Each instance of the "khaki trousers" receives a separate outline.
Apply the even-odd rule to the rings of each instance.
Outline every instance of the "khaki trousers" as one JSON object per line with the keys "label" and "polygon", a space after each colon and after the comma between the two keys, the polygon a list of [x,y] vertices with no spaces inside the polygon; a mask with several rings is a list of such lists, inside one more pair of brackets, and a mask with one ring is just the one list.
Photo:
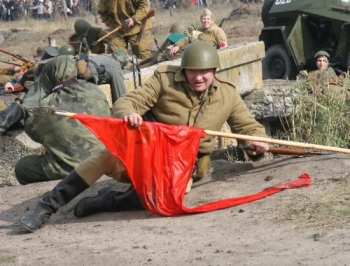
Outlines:
{"label": "khaki trousers", "polygon": [[[125,183],[131,183],[130,179],[122,162],[118,158],[114,156],[106,149],[104,149],[85,160],[78,165],[75,169],[78,174],[83,178],[85,182],[90,185],[94,184],[101,176],[106,175],[120,182]],[[210,167],[210,159],[209,155],[200,156],[197,160],[196,165],[197,170],[195,175],[193,178],[195,182],[201,180],[208,171]]]}

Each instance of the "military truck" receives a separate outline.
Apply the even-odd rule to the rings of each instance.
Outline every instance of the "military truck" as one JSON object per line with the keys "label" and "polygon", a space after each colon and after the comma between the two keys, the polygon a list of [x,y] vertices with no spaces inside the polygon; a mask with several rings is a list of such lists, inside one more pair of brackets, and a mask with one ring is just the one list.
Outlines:
{"label": "military truck", "polygon": [[314,56],[317,51],[322,50],[326,51],[331,55],[330,64],[339,72],[348,70],[349,64],[347,61],[350,48],[350,0],[265,0],[262,9],[261,15],[264,26],[258,39],[264,42],[266,54],[263,60],[263,79],[294,79],[299,70],[304,69],[312,70],[316,67],[314,61]]}

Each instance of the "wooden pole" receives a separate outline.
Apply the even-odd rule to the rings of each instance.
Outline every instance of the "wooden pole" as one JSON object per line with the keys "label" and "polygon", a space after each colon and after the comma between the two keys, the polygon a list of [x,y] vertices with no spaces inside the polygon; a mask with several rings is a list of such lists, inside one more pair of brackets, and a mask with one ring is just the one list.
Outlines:
{"label": "wooden pole", "polygon": [[266,143],[282,145],[296,147],[321,150],[337,152],[341,153],[350,154],[350,149],[346,149],[342,148],[328,146],[313,144],[298,142],[289,141],[274,139],[261,137],[257,137],[237,134],[231,133],[214,131],[206,130],[205,131],[206,134],[212,136],[217,136],[242,140],[251,141],[262,142]]}
{"label": "wooden pole", "polygon": [[[231,138],[242,140],[251,141],[262,142],[266,143],[282,145],[286,146],[299,147],[303,148],[320,150],[337,152],[339,153],[350,154],[350,149],[346,149],[342,148],[328,146],[313,144],[298,142],[288,141],[268,138],[245,135],[244,135],[232,133],[222,132],[217,131],[205,130],[206,135],[222,137]],[[76,113],[65,112],[55,111],[56,115],[69,117],[75,115]]]}

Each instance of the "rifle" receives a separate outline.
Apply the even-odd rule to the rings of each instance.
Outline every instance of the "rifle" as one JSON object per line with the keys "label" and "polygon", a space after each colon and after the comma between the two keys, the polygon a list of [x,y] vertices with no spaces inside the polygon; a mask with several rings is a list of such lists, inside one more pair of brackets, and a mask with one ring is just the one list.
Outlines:
{"label": "rifle", "polygon": [[15,93],[20,91],[24,90],[24,88],[21,84],[17,83],[13,84],[14,91],[10,90],[12,91],[5,91],[4,87],[0,87],[0,95],[3,95]]}
{"label": "rifle", "polygon": [[141,25],[140,31],[137,37],[137,42],[139,42],[142,36],[145,26],[147,19],[148,19],[154,16],[155,14],[155,10],[150,10],[142,20]]}
{"label": "rifle", "polygon": [[135,55],[132,55],[133,72],[134,87],[136,91],[137,87],[136,78],[136,72],[138,75],[139,86],[141,86],[141,73],[139,65],[137,59]]}
{"label": "rifle", "polygon": [[[110,36],[120,30],[123,26],[123,25],[116,28],[102,37],[96,41],[93,42],[92,45],[95,46],[100,42],[106,38]],[[144,24],[143,22],[147,20],[149,18],[154,16],[155,14],[155,10],[152,10],[148,12],[146,16],[142,21],[142,25],[140,31],[141,34],[141,30],[145,29],[144,28]],[[139,35],[137,39],[139,42],[139,38],[141,38],[140,34]]]}
{"label": "rifle", "polygon": [[224,22],[225,22],[226,18],[223,18],[220,23],[219,25],[220,29],[222,27]]}
{"label": "rifle", "polygon": [[22,66],[21,64],[20,67],[22,72],[26,72],[27,71],[34,66],[34,62],[28,59],[17,54],[13,54],[13,53],[7,51],[0,48],[0,52],[2,52],[11,56],[23,62]]}
{"label": "rifle", "polygon": [[159,51],[160,47],[158,41],[158,39],[156,38],[154,38],[154,41],[157,48]]}
{"label": "rifle", "polygon": [[[269,147],[268,152],[275,153],[273,154],[288,155],[307,156],[307,157],[311,156],[326,155],[330,155],[335,153],[328,152],[324,152],[316,150],[312,150],[296,149],[283,148]],[[252,147],[250,146],[238,146],[237,148],[244,150],[252,150]]]}

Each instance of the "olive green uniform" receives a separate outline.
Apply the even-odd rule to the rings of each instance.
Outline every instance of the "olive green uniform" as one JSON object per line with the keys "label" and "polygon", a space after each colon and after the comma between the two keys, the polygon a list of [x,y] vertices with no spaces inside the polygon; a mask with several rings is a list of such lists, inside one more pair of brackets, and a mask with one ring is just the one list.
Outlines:
{"label": "olive green uniform", "polygon": [[[26,113],[25,128],[26,133],[35,141],[42,144],[46,151],[43,155],[33,155],[25,157],[19,160],[15,167],[15,174],[20,183],[24,184],[27,183],[61,179],[74,169],[77,164],[104,147],[102,143],[84,126],[77,121],[65,117],[61,117],[53,115],[42,115]],[[46,64],[24,101],[21,107],[28,108],[42,106],[47,106],[56,110],[60,110],[69,112],[93,114],[103,116],[110,116],[109,106],[105,95],[97,86],[84,80],[73,80],[73,85],[64,85],[61,89],[56,92],[52,92],[51,89],[66,80],[76,77],[77,69],[76,71],[75,63],[66,56],[60,56]]]}
{"label": "olive green uniform", "polygon": [[[226,43],[227,45],[227,37],[225,33],[221,28],[214,24],[213,24],[207,29],[200,29],[198,30],[202,32],[198,35],[198,40],[206,41],[207,42],[214,46],[216,49],[220,48],[220,43]],[[182,49],[187,45],[191,43],[197,39],[190,35],[185,38],[175,43],[175,45]]]}
{"label": "olive green uniform", "polygon": [[321,93],[327,95],[332,96],[336,98],[341,98],[346,97],[346,99],[350,99],[350,94],[343,86],[343,82],[344,76],[337,76],[333,68],[330,67],[325,70],[319,70],[311,71],[310,73],[304,72],[298,76],[302,79],[307,80],[307,84],[309,92],[317,95]]}
{"label": "olive green uniform", "polygon": [[[194,91],[191,86],[187,83],[186,78],[180,67],[174,66],[160,66],[155,72],[153,76],[140,88],[126,94],[117,100],[112,110],[112,117],[122,118],[131,113],[138,113],[142,115],[150,111],[158,122],[175,125],[186,125],[199,127],[209,130],[220,131],[223,124],[227,121],[231,128],[232,132],[242,134],[262,137],[266,137],[264,127],[257,122],[249,111],[234,85],[219,76],[215,76],[212,85],[206,90],[200,93]],[[123,182],[128,180],[122,165],[108,150],[102,150],[77,166],[75,170],[88,184],[92,184],[104,174]],[[212,136],[207,136],[201,140],[199,149],[198,180],[202,178],[210,166],[210,159],[208,155],[214,148],[216,139]]]}
{"label": "olive green uniform", "polygon": [[146,20],[144,30],[138,43],[137,39],[142,25],[142,21],[146,16],[150,9],[150,0],[112,0],[108,1],[104,0],[100,0],[98,6],[98,12],[100,15],[102,22],[108,22],[110,29],[107,31],[111,31],[116,28],[123,25],[124,21],[130,18],[134,20],[134,25],[131,27],[122,27],[117,33],[112,35],[109,44],[114,51],[121,47],[126,52],[128,48],[128,43],[130,43],[132,51],[138,59],[147,59],[151,54],[151,47],[152,39],[150,30],[152,26],[151,18]]}

